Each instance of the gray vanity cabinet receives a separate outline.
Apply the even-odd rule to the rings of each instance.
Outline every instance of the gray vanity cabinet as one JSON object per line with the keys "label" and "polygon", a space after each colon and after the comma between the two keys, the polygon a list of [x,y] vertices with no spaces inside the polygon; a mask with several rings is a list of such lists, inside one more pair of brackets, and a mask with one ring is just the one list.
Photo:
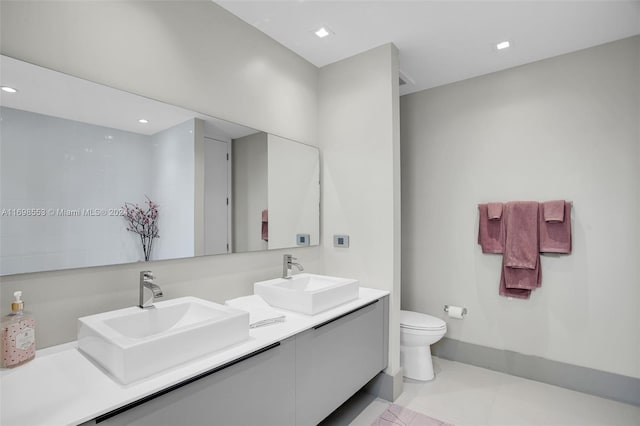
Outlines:
{"label": "gray vanity cabinet", "polygon": [[296,385],[296,425],[303,426],[317,424],[354,394],[377,374],[385,368],[387,363],[386,328],[386,297],[345,315],[317,326],[296,336],[296,351],[295,377]]}
{"label": "gray vanity cabinet", "polygon": [[166,389],[99,417],[83,425],[106,425],[167,426],[186,425],[263,426],[298,426],[315,425],[324,419],[386,367],[388,348],[388,296],[327,321],[301,333]]}
{"label": "gray vanity cabinet", "polygon": [[293,337],[268,348],[247,358],[221,369],[215,369],[207,376],[188,382],[177,388],[166,390],[162,395],[135,403],[134,407],[124,407],[117,411],[96,419],[88,424],[96,424],[113,426],[118,425],[172,426],[181,425],[223,425],[227,426],[262,425],[292,425],[295,421],[295,383],[293,366],[295,362],[295,342]]}

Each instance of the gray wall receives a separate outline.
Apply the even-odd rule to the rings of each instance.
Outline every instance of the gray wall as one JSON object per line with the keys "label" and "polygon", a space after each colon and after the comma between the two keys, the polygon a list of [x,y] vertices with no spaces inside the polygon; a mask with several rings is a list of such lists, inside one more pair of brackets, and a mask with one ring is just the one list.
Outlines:
{"label": "gray wall", "polygon": [[[402,308],[444,317],[443,304],[465,305],[470,311],[465,320],[448,320],[448,337],[465,342],[507,350],[633,377],[640,377],[640,226],[640,37],[635,37],[520,67],[401,97],[403,258]],[[542,287],[534,292],[530,300],[511,300],[497,295],[501,256],[482,254],[477,243],[477,203],[492,201],[565,199],[573,201],[573,252],[570,256],[542,257]]]}
{"label": "gray wall", "polygon": [[[2,54],[114,87],[311,144],[316,144],[317,97],[317,68],[210,1],[132,1],[128,2],[4,1],[0,3],[0,45]],[[33,311],[38,324],[37,333],[38,348],[76,339],[76,317],[137,304],[139,263],[126,265],[18,275],[1,278],[1,314],[6,314],[13,290],[23,289],[26,308]],[[281,251],[152,262],[143,267],[153,270],[166,298],[191,295],[221,302],[229,298],[251,294],[253,281],[276,277],[281,271]],[[310,273],[321,271],[321,248],[291,250]]]}
{"label": "gray wall", "polygon": [[[390,291],[389,340],[389,365],[386,372],[395,378],[401,379],[399,360],[400,251],[400,188],[398,64],[398,52],[395,46],[387,44],[327,66],[320,70],[319,91],[319,137],[322,159],[322,218],[325,265],[334,275],[359,278],[361,285]],[[350,245],[348,249],[332,247],[333,234],[350,234]],[[394,387],[394,391],[401,389],[402,381]]]}
{"label": "gray wall", "polygon": [[268,173],[268,152],[267,133],[261,132],[233,140],[232,145],[233,176],[232,180],[233,194],[233,246],[235,251],[243,252],[268,249],[268,242],[263,240],[261,236],[261,212],[268,207],[267,177]]}

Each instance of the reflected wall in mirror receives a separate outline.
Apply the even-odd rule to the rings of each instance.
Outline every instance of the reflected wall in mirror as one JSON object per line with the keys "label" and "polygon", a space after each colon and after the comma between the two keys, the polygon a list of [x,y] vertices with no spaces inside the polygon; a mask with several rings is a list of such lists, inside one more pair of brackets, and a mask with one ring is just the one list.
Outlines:
{"label": "reflected wall in mirror", "polygon": [[156,260],[292,247],[299,245],[297,235],[308,235],[312,246],[319,244],[319,154],[317,148],[225,121],[107,87],[3,56],[0,60],[1,85],[17,88],[17,93],[0,92],[0,275],[144,261],[139,235],[128,231],[124,211],[124,203],[135,203],[145,210],[147,197],[158,205],[159,238],[154,239],[150,260]]}
{"label": "reflected wall in mirror", "polygon": [[[234,201],[233,232],[233,248],[238,251],[248,251],[286,248],[298,245],[309,245],[307,241],[303,242],[299,241],[299,235],[305,235],[315,246],[319,242],[319,200],[320,196],[319,169],[319,157],[317,148],[301,144],[275,135],[263,133],[255,133],[233,141],[233,197]],[[261,216],[261,223],[254,220]]]}

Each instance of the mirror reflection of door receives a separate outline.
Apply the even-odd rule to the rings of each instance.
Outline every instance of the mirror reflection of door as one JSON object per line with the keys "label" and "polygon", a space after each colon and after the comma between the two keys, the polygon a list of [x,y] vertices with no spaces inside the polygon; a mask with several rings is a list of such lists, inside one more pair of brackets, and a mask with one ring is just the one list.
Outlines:
{"label": "mirror reflection of door", "polygon": [[205,207],[204,211],[205,253],[207,255],[230,253],[232,249],[230,238],[230,209],[232,204],[230,198],[230,178],[229,143],[208,137],[204,137],[204,156],[205,160],[204,171],[205,188],[204,201]]}

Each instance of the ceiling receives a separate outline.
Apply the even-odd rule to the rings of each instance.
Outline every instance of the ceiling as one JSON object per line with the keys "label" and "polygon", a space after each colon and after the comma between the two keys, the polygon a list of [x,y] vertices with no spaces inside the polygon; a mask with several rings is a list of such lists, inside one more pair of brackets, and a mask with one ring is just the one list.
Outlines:
{"label": "ceiling", "polygon": [[[284,0],[274,1],[215,1],[221,6],[258,29],[318,67],[326,65],[390,42],[394,43],[400,51],[400,70],[408,84],[399,87],[402,95],[454,82],[640,34],[640,1],[545,0],[531,1],[513,0],[491,1],[426,1],[363,1]],[[315,36],[314,31],[323,26],[328,27],[333,34],[322,39]],[[511,41],[511,48],[497,51],[495,44],[505,40]]]}

